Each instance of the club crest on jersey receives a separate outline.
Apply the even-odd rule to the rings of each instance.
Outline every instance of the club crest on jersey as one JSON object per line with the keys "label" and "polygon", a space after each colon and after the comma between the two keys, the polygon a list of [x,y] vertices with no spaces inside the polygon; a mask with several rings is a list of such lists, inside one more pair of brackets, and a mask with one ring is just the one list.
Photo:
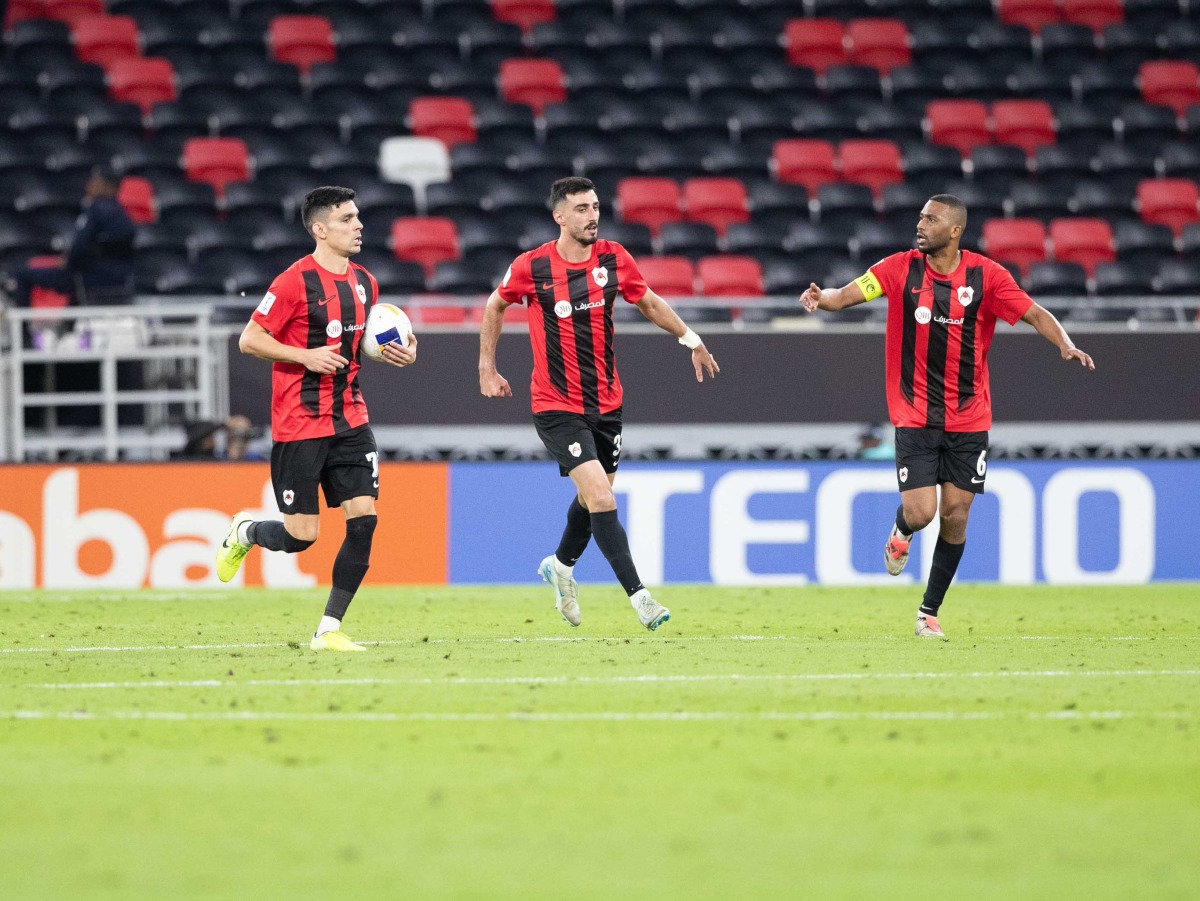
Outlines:
{"label": "club crest on jersey", "polygon": [[907,482],[908,472],[908,467],[901,467],[898,472],[898,476],[901,483]]}
{"label": "club crest on jersey", "polygon": [[294,491],[290,489],[287,489],[282,492],[282,498],[286,506],[291,506],[294,501]]}
{"label": "club crest on jersey", "polygon": [[360,284],[356,284],[356,292],[360,303],[364,305],[366,304],[366,294],[365,287]]}
{"label": "club crest on jersey", "polygon": [[606,267],[598,266],[593,269],[591,274],[595,283],[600,287],[605,287],[608,281],[608,271]]}
{"label": "club crest on jersey", "polygon": [[576,457],[580,456],[582,451],[581,446],[579,442],[575,442],[568,446],[568,450],[572,456]]}
{"label": "club crest on jersey", "polygon": [[569,318],[572,313],[572,306],[570,302],[566,300],[560,300],[555,304],[554,309],[555,314],[560,318]]}
{"label": "club crest on jersey", "polygon": [[327,336],[332,339],[340,338],[343,330],[343,326],[341,320],[331,320],[326,329]]}
{"label": "club crest on jersey", "polygon": [[969,286],[961,286],[957,288],[957,299],[960,305],[964,307],[968,306],[973,300],[973,287]]}

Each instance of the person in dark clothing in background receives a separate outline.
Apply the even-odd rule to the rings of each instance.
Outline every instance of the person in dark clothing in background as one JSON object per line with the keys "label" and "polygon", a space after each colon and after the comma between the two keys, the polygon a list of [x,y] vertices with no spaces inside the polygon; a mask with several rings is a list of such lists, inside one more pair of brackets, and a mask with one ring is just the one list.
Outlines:
{"label": "person in dark clothing in background", "polygon": [[[42,287],[71,296],[75,303],[84,303],[102,298],[125,300],[123,288],[128,285],[132,274],[136,226],[116,198],[119,179],[109,166],[97,166],[92,171],[86,185],[82,212],[62,266],[56,267],[15,266],[8,274],[5,287],[16,306],[29,307],[31,288]],[[81,287],[84,297],[77,296]]]}

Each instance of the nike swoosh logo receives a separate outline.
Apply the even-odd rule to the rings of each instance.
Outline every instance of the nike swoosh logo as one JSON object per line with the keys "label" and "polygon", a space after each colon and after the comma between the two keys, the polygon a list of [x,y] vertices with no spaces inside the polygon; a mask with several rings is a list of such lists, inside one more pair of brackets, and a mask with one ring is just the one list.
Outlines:
{"label": "nike swoosh logo", "polygon": [[337,298],[330,296],[318,301],[319,305],[323,307]]}
{"label": "nike swoosh logo", "polygon": [[553,288],[555,283],[551,282],[547,282],[542,284],[541,288],[543,291],[547,291]]}
{"label": "nike swoosh logo", "polygon": [[980,484],[984,482],[984,480],[985,479],[972,477],[970,481],[974,484]]}

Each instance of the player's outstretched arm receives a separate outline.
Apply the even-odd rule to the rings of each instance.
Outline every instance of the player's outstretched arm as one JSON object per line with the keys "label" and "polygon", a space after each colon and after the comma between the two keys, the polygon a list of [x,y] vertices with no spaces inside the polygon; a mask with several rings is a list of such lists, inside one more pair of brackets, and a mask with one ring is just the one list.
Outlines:
{"label": "player's outstretched arm", "polygon": [[800,300],[806,312],[813,312],[819,309],[827,311],[835,311],[862,303],[868,299],[864,294],[858,280],[856,280],[839,289],[822,289],[815,283],[811,283],[808,289],[801,295]]}
{"label": "player's outstretched arm", "polygon": [[499,291],[494,291],[486,303],[481,326],[480,341],[479,373],[481,393],[486,397],[496,398],[512,396],[512,390],[508,382],[497,371],[495,359],[495,351],[502,328],[504,315],[509,304],[500,298]]}
{"label": "player's outstretched arm", "polygon": [[1092,370],[1096,369],[1091,356],[1076,347],[1061,324],[1053,314],[1035,302],[1030,307],[1022,317],[1022,321],[1031,325],[1041,335],[1057,347],[1063,360],[1078,360],[1083,367]]}
{"label": "player's outstretched arm", "polygon": [[671,334],[691,350],[691,357],[697,381],[703,383],[705,372],[710,379],[715,377],[721,369],[698,335],[688,327],[668,303],[660,296],[648,289],[643,297],[636,305],[644,316],[655,325]]}
{"label": "player's outstretched arm", "polygon": [[349,362],[333,347],[326,345],[315,348],[301,348],[279,342],[266,328],[251,319],[248,323],[239,339],[239,349],[244,353],[271,362],[298,363],[310,371],[321,374],[331,374],[347,366]]}

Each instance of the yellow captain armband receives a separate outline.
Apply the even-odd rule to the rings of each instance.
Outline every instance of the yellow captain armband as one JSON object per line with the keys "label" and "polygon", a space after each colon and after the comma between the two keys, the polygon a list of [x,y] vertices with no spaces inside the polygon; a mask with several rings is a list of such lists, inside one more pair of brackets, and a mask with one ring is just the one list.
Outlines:
{"label": "yellow captain armband", "polygon": [[853,281],[858,285],[866,301],[870,301],[883,295],[884,292],[878,280],[870,270]]}

